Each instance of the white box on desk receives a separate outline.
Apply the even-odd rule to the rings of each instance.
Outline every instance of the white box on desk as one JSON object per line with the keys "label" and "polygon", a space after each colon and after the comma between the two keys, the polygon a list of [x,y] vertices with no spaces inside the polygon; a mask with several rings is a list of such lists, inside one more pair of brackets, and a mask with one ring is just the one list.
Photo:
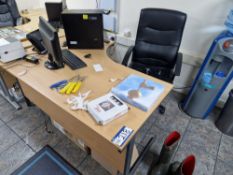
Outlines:
{"label": "white box on desk", "polygon": [[4,63],[6,63],[17,59],[22,58],[26,55],[25,51],[21,42],[15,38],[11,37],[7,37],[9,38],[1,38],[0,41],[0,61]]}
{"label": "white box on desk", "polygon": [[109,93],[92,101],[87,104],[87,107],[88,111],[97,123],[101,125],[104,125],[112,121],[113,120],[118,118],[122,116],[127,113],[129,108],[128,107],[125,103],[111,93]]}

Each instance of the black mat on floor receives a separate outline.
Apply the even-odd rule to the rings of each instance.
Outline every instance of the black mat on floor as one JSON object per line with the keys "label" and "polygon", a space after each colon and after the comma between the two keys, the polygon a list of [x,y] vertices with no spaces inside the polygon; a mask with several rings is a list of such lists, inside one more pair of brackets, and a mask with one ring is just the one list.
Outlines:
{"label": "black mat on floor", "polygon": [[79,172],[73,167],[64,159],[54,150],[49,146],[46,146],[42,149],[31,158],[14,172],[12,175],[81,175],[81,173]]}

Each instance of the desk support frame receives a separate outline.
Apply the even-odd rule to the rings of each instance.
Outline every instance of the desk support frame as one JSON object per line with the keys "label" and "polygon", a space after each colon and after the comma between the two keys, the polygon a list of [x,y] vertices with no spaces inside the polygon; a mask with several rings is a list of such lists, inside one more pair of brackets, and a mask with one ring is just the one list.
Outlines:
{"label": "desk support frame", "polygon": [[19,87],[21,92],[23,96],[23,98],[27,106],[30,107],[35,106],[25,95],[21,86],[17,78],[17,82],[16,82],[18,86]]}
{"label": "desk support frame", "polygon": [[148,142],[144,148],[142,152],[137,159],[133,165],[131,167],[131,164],[133,152],[134,147],[135,143],[135,137],[134,137],[127,146],[127,151],[126,155],[124,171],[124,175],[133,175],[138,167],[142,161],[146,154],[147,153],[154,142],[155,141],[155,137],[152,137]]}
{"label": "desk support frame", "polygon": [[6,100],[17,110],[18,110],[22,108],[19,103],[18,103],[14,97],[15,96],[13,96],[10,94],[7,86],[1,73],[0,74],[0,95],[2,95],[2,97]]}

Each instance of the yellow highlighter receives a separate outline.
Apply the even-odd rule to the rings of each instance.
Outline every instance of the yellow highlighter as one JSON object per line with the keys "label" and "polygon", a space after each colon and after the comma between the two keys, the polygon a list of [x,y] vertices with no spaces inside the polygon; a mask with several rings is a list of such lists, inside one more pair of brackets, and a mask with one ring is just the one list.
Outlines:
{"label": "yellow highlighter", "polygon": [[69,96],[75,87],[77,83],[76,82],[72,82],[66,92],[67,96],[68,94]]}
{"label": "yellow highlighter", "polygon": [[[75,83],[75,79],[79,79],[80,78],[79,74],[78,76],[73,77],[70,79],[68,84],[58,92],[61,94],[66,94],[68,90],[69,90],[73,83]],[[72,88],[71,92],[73,90]]]}
{"label": "yellow highlighter", "polygon": [[86,79],[85,75],[84,77],[80,77],[79,81],[77,82],[72,92],[74,94],[76,94],[79,90],[82,84],[82,82]]}
{"label": "yellow highlighter", "polygon": [[78,82],[77,82],[72,92],[74,94],[76,94],[79,90],[82,84],[82,82],[80,81]]}
{"label": "yellow highlighter", "polygon": [[66,93],[70,86],[71,86],[72,82],[69,82],[66,86],[59,91],[59,93],[64,94]]}

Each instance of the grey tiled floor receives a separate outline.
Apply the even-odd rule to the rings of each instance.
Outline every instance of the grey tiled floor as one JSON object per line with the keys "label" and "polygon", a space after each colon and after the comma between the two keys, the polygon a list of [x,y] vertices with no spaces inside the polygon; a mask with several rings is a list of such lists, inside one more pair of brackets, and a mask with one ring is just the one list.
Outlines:
{"label": "grey tiled floor", "polygon": [[[160,115],[156,110],[145,124],[138,134],[136,141],[139,151],[143,149],[143,147],[152,136],[156,137],[156,141],[153,145],[143,161],[140,165],[135,174],[146,174],[149,166],[153,157],[154,156],[158,155],[165,137],[172,131],[177,130],[182,134],[182,139],[175,155],[172,161],[181,161],[190,154],[194,154],[196,156],[197,162],[194,175],[233,175],[233,138],[222,134],[215,126],[213,120],[218,115],[219,111],[217,108],[211,115],[210,120],[204,120],[206,121],[191,118],[178,109],[177,102],[181,100],[181,96],[175,93],[171,93],[163,102],[167,109],[165,115]],[[110,174],[88,155],[79,148],[49,123],[48,124],[49,130],[53,131],[52,134],[47,133],[45,127],[45,120],[48,121],[48,116],[36,107],[25,107],[19,111],[14,110],[11,106],[0,97],[0,175],[7,175],[11,173],[21,165],[43,147],[47,144],[51,146],[85,175],[106,175]]]}

